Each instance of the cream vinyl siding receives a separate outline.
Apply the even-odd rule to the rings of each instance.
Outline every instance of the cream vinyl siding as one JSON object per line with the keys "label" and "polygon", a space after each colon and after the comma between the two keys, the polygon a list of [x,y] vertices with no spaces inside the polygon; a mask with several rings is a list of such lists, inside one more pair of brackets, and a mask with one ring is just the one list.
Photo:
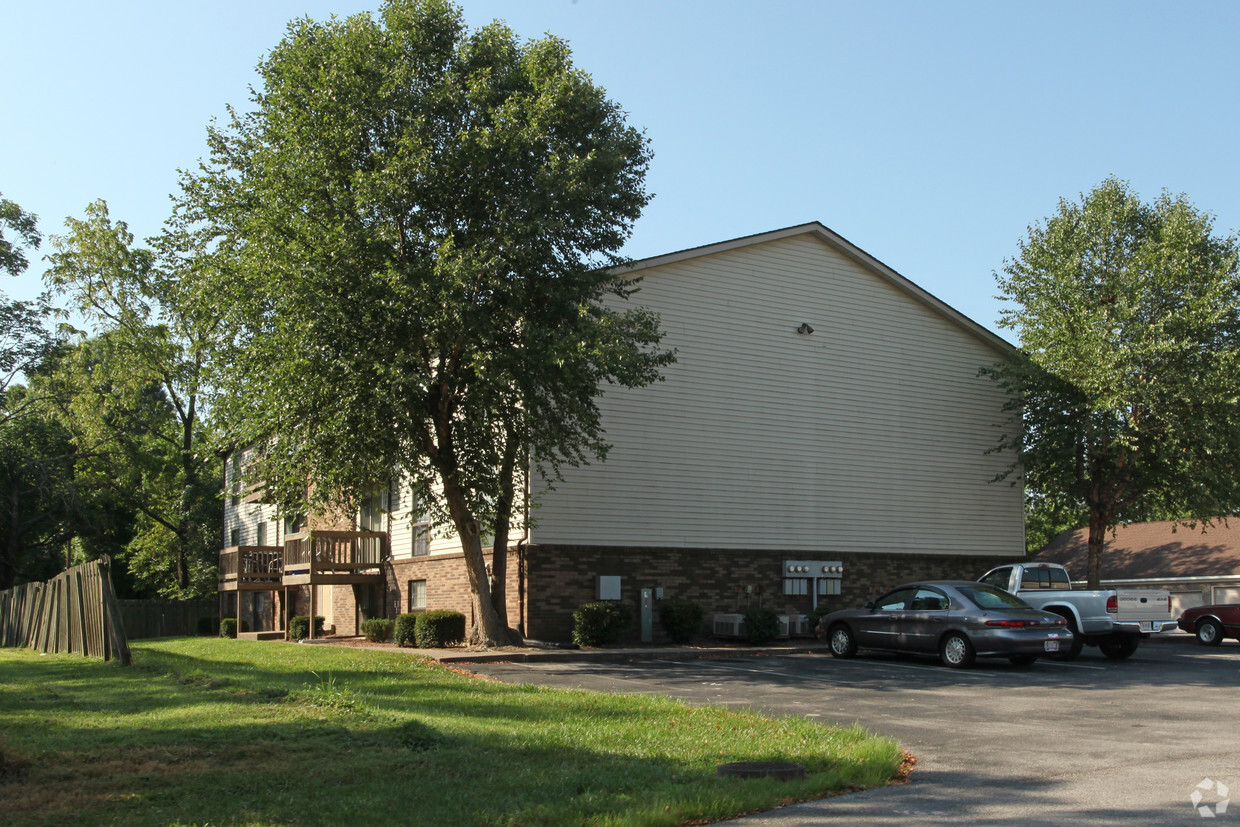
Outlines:
{"label": "cream vinyl siding", "polygon": [[[223,547],[229,547],[233,528],[239,531],[239,545],[251,546],[259,544],[258,527],[260,522],[266,522],[266,545],[273,546],[279,544],[283,534],[275,506],[261,503],[247,503],[240,499],[234,504],[233,492],[243,490],[244,480],[238,480],[231,453],[225,463],[225,505]],[[245,453],[241,453],[241,464],[244,468]]]}
{"label": "cream vinyl siding", "polygon": [[[1003,358],[1001,347],[944,306],[931,306],[809,232],[639,269],[644,281],[633,300],[661,313],[666,346],[678,349],[678,362],[666,370],[666,381],[637,390],[607,387],[600,404],[611,450],[605,463],[566,471],[564,481],[540,497],[532,539],[534,543],[979,554],[1024,553],[1022,488],[990,481],[1008,464],[1008,457],[985,454],[997,442],[1005,416],[999,391],[978,370]],[[809,336],[795,332],[803,322],[815,329]]]}
{"label": "cream vinyl siding", "polygon": [[[422,525],[418,520],[422,519],[424,508],[411,509],[414,497],[412,489],[407,479],[402,479],[398,488],[394,488],[398,493],[399,499],[393,498],[391,518],[391,550],[393,559],[409,559],[413,557],[415,530]],[[449,527],[445,526],[431,532],[426,539],[429,555],[461,553],[462,547],[458,535]],[[510,544],[514,544],[521,536],[522,520],[517,516],[510,529]],[[484,539],[484,549],[489,541]]]}

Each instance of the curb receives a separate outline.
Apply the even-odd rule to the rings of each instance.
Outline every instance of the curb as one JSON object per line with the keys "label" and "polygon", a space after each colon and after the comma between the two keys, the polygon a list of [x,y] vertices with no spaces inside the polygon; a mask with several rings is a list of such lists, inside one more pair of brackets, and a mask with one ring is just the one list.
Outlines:
{"label": "curb", "polygon": [[645,649],[614,649],[543,650],[488,653],[441,654],[420,650],[425,655],[443,663],[460,664],[481,663],[625,662],[630,661],[769,657],[778,655],[824,653],[830,650],[825,644],[809,644],[802,646],[735,648],[730,647]]}

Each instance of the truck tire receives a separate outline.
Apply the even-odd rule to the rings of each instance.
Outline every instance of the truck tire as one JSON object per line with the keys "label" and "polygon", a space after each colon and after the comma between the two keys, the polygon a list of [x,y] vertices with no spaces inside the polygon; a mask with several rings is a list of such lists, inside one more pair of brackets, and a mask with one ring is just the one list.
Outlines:
{"label": "truck tire", "polygon": [[1115,635],[1099,643],[1099,647],[1106,658],[1118,660],[1126,659],[1136,652],[1140,639],[1137,635]]}
{"label": "truck tire", "polygon": [[1069,628],[1073,633],[1073,637],[1071,642],[1066,648],[1062,648],[1057,652],[1049,656],[1056,660],[1065,661],[1071,661],[1076,659],[1080,654],[1085,643],[1083,635],[1078,629],[1074,618],[1067,614],[1062,612],[1052,612],[1064,617],[1067,622]]}
{"label": "truck tire", "polygon": [[1205,618],[1198,623],[1195,632],[1197,640],[1203,645],[1212,646],[1216,646],[1220,644],[1223,638],[1223,630],[1220,624],[1211,618]]}

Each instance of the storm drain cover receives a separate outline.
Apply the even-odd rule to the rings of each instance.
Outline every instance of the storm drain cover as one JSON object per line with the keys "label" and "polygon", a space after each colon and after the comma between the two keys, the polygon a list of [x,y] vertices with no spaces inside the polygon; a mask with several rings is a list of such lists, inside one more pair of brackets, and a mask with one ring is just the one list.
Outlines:
{"label": "storm drain cover", "polygon": [[734,762],[717,765],[717,775],[722,777],[797,779],[805,777],[805,769],[803,765],[793,763],[771,762]]}

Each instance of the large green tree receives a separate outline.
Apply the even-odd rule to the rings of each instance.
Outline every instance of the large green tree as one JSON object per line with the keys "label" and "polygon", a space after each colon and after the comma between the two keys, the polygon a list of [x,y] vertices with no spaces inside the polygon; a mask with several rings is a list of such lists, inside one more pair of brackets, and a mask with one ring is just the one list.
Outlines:
{"label": "large green tree", "polygon": [[1017,449],[1026,483],[1050,512],[1088,514],[1090,585],[1099,584],[1105,535],[1119,523],[1169,516],[1203,522],[1233,513],[1240,504],[1240,280],[1237,238],[1215,235],[1211,216],[1196,209],[1185,197],[1164,193],[1152,203],[1143,203],[1127,183],[1111,177],[1076,201],[1061,200],[1056,214],[1034,226],[997,279],[1001,298],[1010,303],[999,323],[1020,333],[1020,351],[990,372],[1011,394],[1014,428],[1002,439],[1002,448]]}
{"label": "large green tree", "polygon": [[79,484],[104,491],[137,514],[137,534],[127,543],[127,564],[143,587],[167,597],[197,597],[214,592],[220,522],[220,461],[207,444],[201,406],[207,349],[219,316],[210,304],[191,302],[184,277],[198,265],[198,256],[185,237],[170,229],[153,248],[137,246],[124,221],[113,221],[103,200],[89,205],[83,219],[66,219],[66,233],[51,237],[55,251],[44,280],[68,299],[97,335],[61,353],[55,370],[38,388],[60,407],[63,422],[72,430],[79,453],[77,468]]}
{"label": "large green tree", "polygon": [[[474,601],[476,643],[507,642],[503,587],[509,534],[525,503],[523,476],[532,461],[548,472],[604,454],[606,447],[595,401],[604,383],[638,386],[655,380],[672,355],[659,350],[658,318],[641,309],[618,310],[605,299],[628,297],[634,285],[613,274],[619,252],[648,198],[643,182],[649,158],[648,142],[589,76],[573,66],[566,44],[551,36],[523,43],[499,22],[469,31],[459,9],[444,1],[391,0],[378,13],[325,22],[298,20],[260,66],[261,82],[248,112],[209,132],[211,159],[183,181],[182,225],[215,260],[198,284],[229,313],[221,343],[219,411],[232,443],[255,446],[252,472],[278,501],[294,509],[310,490],[322,505],[350,508],[360,493],[399,470],[410,475],[438,524],[450,526],[461,539]],[[486,577],[483,536],[492,538],[495,594]]]}

